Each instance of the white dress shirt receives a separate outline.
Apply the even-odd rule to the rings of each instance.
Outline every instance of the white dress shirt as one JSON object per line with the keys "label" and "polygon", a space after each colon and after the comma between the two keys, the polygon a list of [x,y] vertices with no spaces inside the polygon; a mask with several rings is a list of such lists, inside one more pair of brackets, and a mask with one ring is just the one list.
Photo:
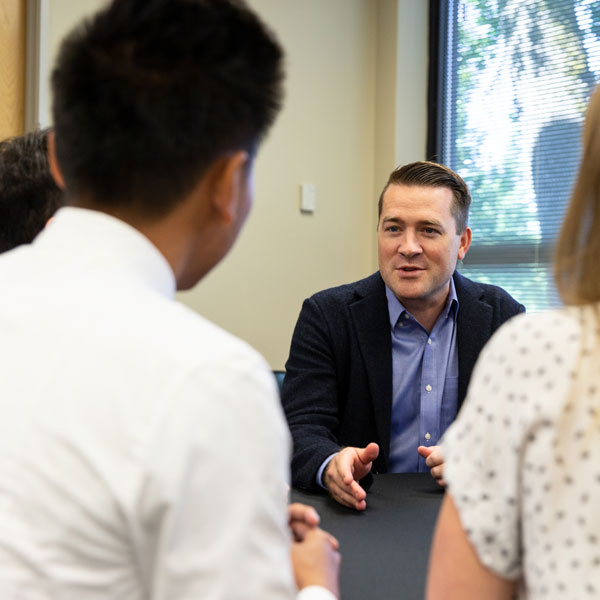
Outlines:
{"label": "white dress shirt", "polygon": [[[23,246],[0,257],[0,424],[0,598],[33,600],[158,599],[293,599],[295,588],[290,562],[285,490],[288,479],[289,436],[278,401],[274,379],[263,359],[251,348],[174,300],[175,280],[167,261],[143,235],[119,220],[97,212],[70,208],[60,210],[52,224],[29,246]],[[299,597],[332,598],[324,588],[310,588]]]}

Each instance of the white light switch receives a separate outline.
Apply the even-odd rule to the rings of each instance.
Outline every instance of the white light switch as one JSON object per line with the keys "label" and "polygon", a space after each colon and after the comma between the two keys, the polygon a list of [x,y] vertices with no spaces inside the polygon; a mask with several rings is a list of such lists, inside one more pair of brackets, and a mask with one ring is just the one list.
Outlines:
{"label": "white light switch", "polygon": [[316,188],[315,184],[311,183],[304,183],[300,185],[301,189],[301,195],[300,208],[301,212],[308,213],[313,213],[316,208]]}

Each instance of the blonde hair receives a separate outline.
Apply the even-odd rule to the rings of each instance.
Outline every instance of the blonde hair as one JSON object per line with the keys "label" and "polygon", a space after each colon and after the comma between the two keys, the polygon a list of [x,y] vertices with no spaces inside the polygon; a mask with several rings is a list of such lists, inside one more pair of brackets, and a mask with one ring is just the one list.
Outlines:
{"label": "blonde hair", "polygon": [[577,179],[555,251],[554,268],[555,281],[562,300],[568,305],[581,305],[600,301],[600,278],[599,274],[600,260],[600,85],[594,92],[590,100],[584,125],[582,158]]}

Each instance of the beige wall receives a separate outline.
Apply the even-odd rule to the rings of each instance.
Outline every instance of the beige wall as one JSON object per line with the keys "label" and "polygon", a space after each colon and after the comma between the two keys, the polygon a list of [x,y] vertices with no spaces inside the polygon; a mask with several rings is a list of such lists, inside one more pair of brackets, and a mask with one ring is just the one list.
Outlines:
{"label": "beige wall", "polygon": [[[375,225],[372,201],[373,188],[375,16],[374,3],[361,0],[305,0],[301,1],[253,0],[252,4],[275,29],[287,51],[287,91],[284,109],[260,153],[256,167],[256,200],[253,214],[234,251],[222,264],[192,291],[181,296],[185,301],[259,349],[274,368],[282,368],[286,359],[292,332],[303,298],[320,289],[359,278],[372,271],[374,256],[371,232]],[[316,184],[317,206],[314,214],[301,214],[299,208],[299,186],[303,181]]]}
{"label": "beige wall", "polygon": [[49,21],[48,25],[49,29],[49,45],[50,69],[52,67],[58,48],[63,37],[77,24],[85,17],[92,14],[105,4],[106,0],[50,0]]}
{"label": "beige wall", "polygon": [[428,2],[424,0],[397,0],[397,44],[396,48],[397,68],[395,75],[395,166],[416,160],[424,160],[426,156],[427,113],[428,57],[429,24],[428,19]]}
{"label": "beige wall", "polygon": [[[290,338],[303,299],[318,290],[363,277],[376,269],[376,198],[390,170],[400,162],[424,159],[427,59],[427,2],[420,0],[248,0],[276,32],[287,52],[287,93],[283,111],[262,148],[256,163],[254,209],[247,225],[231,254],[192,291],[180,294],[181,300],[260,350],[274,369],[284,367]],[[53,58],[60,39],[78,18],[104,3],[100,0],[80,0],[76,5],[70,0],[51,0],[50,49]],[[299,188],[304,181],[317,185],[317,210],[312,214],[299,213]]]}

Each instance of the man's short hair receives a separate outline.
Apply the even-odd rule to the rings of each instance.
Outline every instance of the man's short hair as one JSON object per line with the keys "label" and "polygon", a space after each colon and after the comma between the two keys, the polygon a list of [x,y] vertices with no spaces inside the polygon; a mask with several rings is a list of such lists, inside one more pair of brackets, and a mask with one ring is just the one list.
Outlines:
{"label": "man's short hair", "polygon": [[468,225],[468,215],[471,199],[468,187],[464,180],[455,172],[444,165],[428,161],[418,161],[398,167],[391,173],[387,182],[379,197],[378,210],[379,217],[381,217],[384,193],[391,184],[420,186],[427,187],[446,187],[450,189],[453,195],[453,200],[451,211],[456,223],[457,233],[462,234]]}
{"label": "man's short hair", "polygon": [[0,252],[4,252],[22,244],[30,243],[45,226],[47,222],[62,203],[63,194],[55,183],[50,171],[47,153],[47,131],[37,130],[27,134],[6,139],[0,142]]}
{"label": "man's short hair", "polygon": [[56,153],[70,199],[75,197],[100,209],[124,211],[151,219],[163,217],[188,193],[217,158],[243,149],[252,156],[278,111],[282,103],[283,53],[274,37],[254,14],[239,0],[113,0],[106,8],[72,32],[62,44],[52,76],[54,121],[56,133]]}

